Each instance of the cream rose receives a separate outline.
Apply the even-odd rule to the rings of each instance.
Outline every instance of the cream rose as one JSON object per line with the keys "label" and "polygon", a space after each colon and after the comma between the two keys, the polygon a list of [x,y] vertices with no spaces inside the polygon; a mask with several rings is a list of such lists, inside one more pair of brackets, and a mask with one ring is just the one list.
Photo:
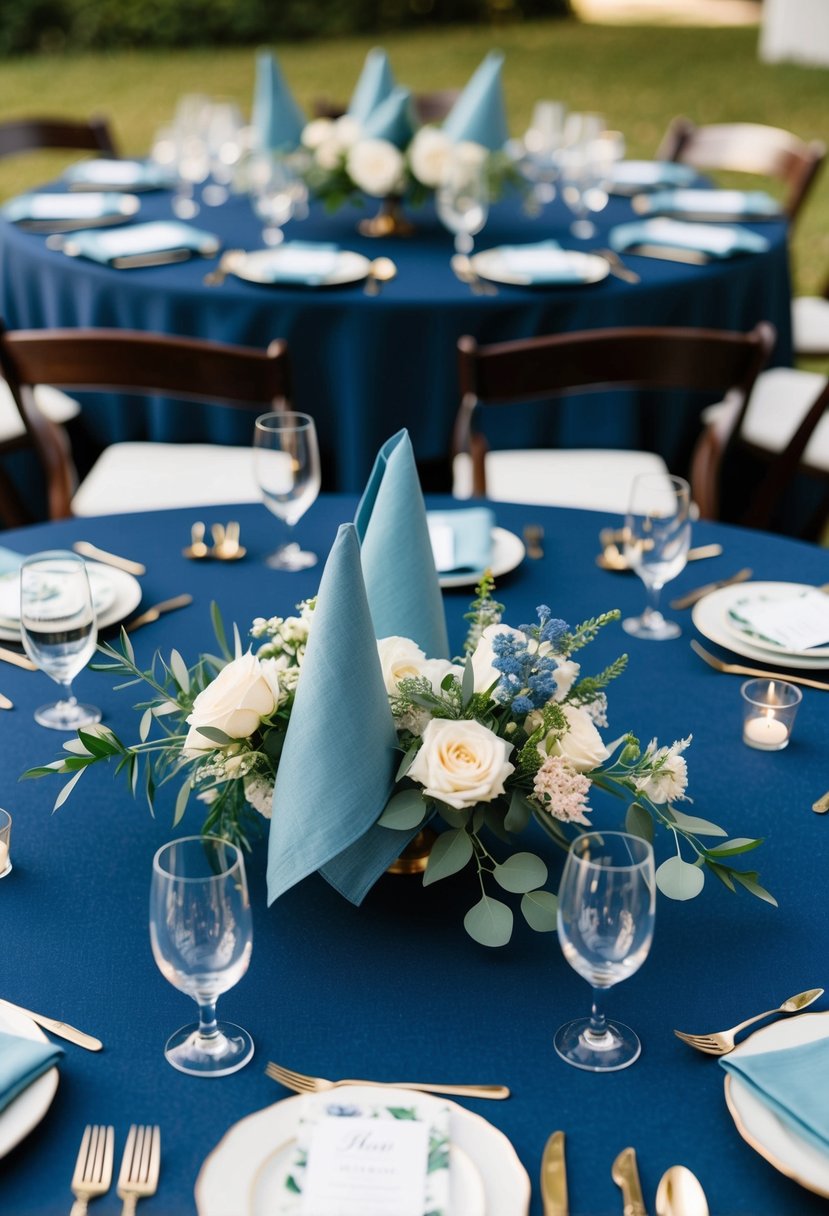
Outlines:
{"label": "cream rose", "polygon": [[349,150],[346,164],[349,175],[358,188],[373,197],[385,197],[398,191],[402,188],[404,174],[404,159],[402,154],[390,141],[379,139],[364,139],[355,143]]}
{"label": "cream rose", "polygon": [[399,680],[420,675],[426,658],[425,652],[410,639],[397,636],[392,636],[378,640],[377,645],[385,687],[389,696],[397,696]]}
{"label": "cream rose", "polygon": [[333,120],[326,118],[317,118],[308,123],[304,128],[301,134],[301,142],[307,149],[314,150],[327,141],[335,139],[335,126]]}
{"label": "cream rose", "polygon": [[577,772],[587,772],[595,768],[606,759],[610,754],[588,713],[580,707],[564,703],[561,708],[567,720],[568,728],[565,734],[557,739],[553,731],[537,747],[542,756],[557,755],[564,757]]}
{"label": "cream rose", "polygon": [[440,183],[452,150],[451,142],[443,131],[433,126],[423,126],[415,135],[408,149],[410,163],[413,174],[424,185],[431,188],[437,187]]}
{"label": "cream rose", "polygon": [[500,679],[501,673],[493,666],[494,654],[492,642],[495,636],[499,634],[505,634],[526,641],[525,635],[517,630],[501,623],[497,623],[486,627],[483,631],[471,658],[474,677],[474,692],[479,693],[485,692]]}
{"label": "cream rose", "polygon": [[185,754],[213,749],[218,745],[199,732],[202,727],[219,729],[232,738],[247,738],[256,731],[262,719],[273,713],[276,702],[271,686],[256,655],[249,651],[225,666],[216,677],[195,699],[191,713],[186,720],[190,728],[184,747]]}
{"label": "cream rose", "polygon": [[406,774],[424,787],[424,794],[441,801],[456,809],[461,809],[492,800],[505,791],[504,781],[515,769],[508,759],[513,746],[478,722],[463,720],[432,719],[424,729],[422,745]]}

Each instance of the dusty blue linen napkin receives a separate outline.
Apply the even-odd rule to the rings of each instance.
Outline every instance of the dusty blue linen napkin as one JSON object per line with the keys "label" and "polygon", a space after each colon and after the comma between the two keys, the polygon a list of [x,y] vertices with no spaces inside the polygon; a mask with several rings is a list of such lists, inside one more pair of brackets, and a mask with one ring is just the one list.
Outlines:
{"label": "dusty blue linen napkin", "polygon": [[262,282],[304,284],[310,286],[317,286],[325,283],[336,269],[339,248],[335,243],[293,240],[282,243],[259,258],[257,262],[257,274]]}
{"label": "dusty blue linen napkin", "polygon": [[299,146],[305,121],[305,117],[295,100],[283,77],[275,56],[270,51],[259,51],[256,57],[256,71],[251,122],[257,137],[258,148],[268,150],[293,150]]}
{"label": "dusty blue linen napkin", "polygon": [[362,136],[366,138],[387,140],[401,150],[405,148],[413,137],[415,125],[412,108],[412,96],[410,90],[398,86],[377,106],[373,109],[363,125]]}
{"label": "dusty blue linen napkin", "polygon": [[509,138],[502,88],[502,68],[504,56],[501,52],[491,50],[475,71],[443,123],[443,129],[453,143],[468,141],[477,143],[492,151],[502,148]]}
{"label": "dusty blue linen napkin", "polygon": [[774,1051],[719,1059],[721,1066],[729,1073],[743,1080],[763,1103],[786,1125],[824,1153],[829,1152],[829,1107],[826,1096],[829,1091],[829,1038],[822,1038],[812,1042]]}
{"label": "dusty blue linen napkin", "polygon": [[449,658],[449,647],[443,603],[430,541],[426,513],[409,435],[405,429],[392,436],[380,449],[356,514],[355,523],[361,546],[363,575],[376,637],[402,636],[413,639],[430,658]]}
{"label": "dusty blue linen napkin", "polygon": [[715,258],[723,258],[746,252],[765,252],[770,244],[765,237],[744,227],[718,224],[693,223],[661,217],[619,225],[609,232],[609,243],[614,250],[621,252],[633,245],[642,243],[697,250]]}
{"label": "dusty blue linen napkin", "polygon": [[97,230],[87,229],[75,232],[63,242],[65,251],[107,265],[118,258],[162,253],[173,250],[186,249],[206,256],[219,251],[220,244],[216,235],[175,220],[164,220],[130,225],[114,229]]}
{"label": "dusty blue linen napkin", "polygon": [[430,525],[444,526],[451,529],[454,543],[453,564],[439,567],[439,573],[447,573],[467,571],[476,573],[481,572],[490,564],[492,556],[492,529],[495,521],[493,511],[484,507],[475,507],[444,511],[430,511],[427,517]]}
{"label": "dusty blue linen napkin", "polygon": [[635,190],[674,186],[674,187],[689,186],[697,179],[697,171],[691,167],[673,162],[623,160],[614,165],[610,173],[612,185],[623,189],[625,193]]}
{"label": "dusty blue linen napkin", "polygon": [[[121,214],[122,194],[113,192],[65,193],[42,193],[34,192],[15,197],[1,207],[0,212],[7,221],[15,223],[30,221],[68,220],[87,221]],[[124,212],[123,217],[125,222],[129,217]]]}
{"label": "dusty blue linen napkin", "polygon": [[6,1033],[0,1031],[0,1110],[4,1109],[30,1084],[55,1064],[64,1053],[61,1048],[49,1042],[34,1040]]}
{"label": "dusty blue linen napkin", "polygon": [[373,48],[368,54],[348,106],[347,113],[361,125],[365,124],[371,114],[391,93],[395,87],[395,82],[386,52],[380,48]]}
{"label": "dusty blue linen napkin", "polygon": [[730,219],[752,219],[775,218],[781,215],[780,205],[772,196],[763,191],[691,189],[680,188],[660,190],[641,197],[636,202],[635,209],[643,216],[666,214],[680,217],[684,214],[699,216],[726,216]]}
{"label": "dusty blue linen napkin", "polygon": [[308,643],[276,779],[269,842],[267,873],[269,904],[283,892],[353,846],[345,864],[331,871],[338,889],[356,904],[407,842],[406,834],[374,826],[391,793],[399,760],[396,734],[383,677],[361,569],[359,541],[353,524],[344,524],[340,528],[324,569]]}

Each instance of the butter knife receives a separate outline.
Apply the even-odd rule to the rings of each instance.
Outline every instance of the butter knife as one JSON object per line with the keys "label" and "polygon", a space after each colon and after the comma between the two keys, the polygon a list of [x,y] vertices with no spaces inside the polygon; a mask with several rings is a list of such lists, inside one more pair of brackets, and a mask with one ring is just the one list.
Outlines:
{"label": "butter knife", "polygon": [[612,1179],[621,1190],[623,1198],[623,1216],[648,1216],[644,1203],[639,1177],[635,1151],[631,1146],[622,1150],[613,1163],[611,1171]]}
{"label": "butter knife", "polygon": [[829,812],[829,791],[813,803],[812,809],[815,813],[822,814]]}
{"label": "butter knife", "polygon": [[706,265],[711,261],[711,257],[706,253],[700,250],[690,249],[678,246],[660,245],[645,243],[640,243],[627,248],[626,253],[635,255],[676,262],[698,265]]}
{"label": "butter knife", "polygon": [[568,1216],[569,1212],[565,1158],[565,1133],[557,1130],[549,1137],[544,1150],[541,1167],[541,1188],[544,1211],[544,1216]]}
{"label": "butter knife", "polygon": [[26,670],[33,671],[38,670],[37,666],[26,656],[4,647],[0,647],[0,660],[10,663]]}
{"label": "butter knife", "polygon": [[50,1032],[90,1051],[100,1051],[103,1047],[103,1043],[98,1039],[81,1031],[62,1021],[57,1020],[38,1014],[0,997],[0,1004],[23,1014],[42,1027]]}
{"label": "butter knife", "polygon": [[146,567],[141,563],[128,559],[101,549],[87,541],[76,541],[72,547],[75,552],[83,556],[124,571],[133,575],[140,576],[146,574]]}
{"label": "butter knife", "polygon": [[706,584],[684,595],[670,601],[670,607],[676,610],[691,607],[707,595],[719,589],[746,581],[752,577],[753,571],[749,568],[744,568],[735,574],[725,579]]}
{"label": "butter knife", "polygon": [[192,603],[193,599],[192,595],[186,593],[161,602],[148,609],[124,625],[125,632],[131,632],[147,624],[155,622],[163,614],[185,607]]}

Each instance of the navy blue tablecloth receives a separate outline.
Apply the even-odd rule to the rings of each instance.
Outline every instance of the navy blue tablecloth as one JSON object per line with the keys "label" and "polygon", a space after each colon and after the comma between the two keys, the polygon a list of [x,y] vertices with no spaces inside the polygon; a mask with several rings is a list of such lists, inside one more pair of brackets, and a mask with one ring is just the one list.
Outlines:
{"label": "navy blue tablecloth", "polygon": [[[371,256],[390,255],[400,271],[377,298],[366,297],[361,284],[321,289],[253,285],[229,276],[220,288],[203,286],[203,275],[215,263],[202,261],[120,272],[47,249],[45,240],[0,221],[0,315],[10,327],[87,326],[127,327],[263,346],[276,336],[288,340],[293,361],[296,407],[315,414],[329,489],[359,491],[370,470],[370,456],[397,427],[408,426],[419,462],[437,462],[447,456],[458,399],[456,349],[457,337],[470,333],[483,342],[613,325],[684,325],[746,330],[764,318],[776,324],[780,338],[772,361],[783,366],[791,363],[790,292],[785,223],[756,225],[771,241],[770,251],[698,267],[642,258],[629,259],[643,279],[635,286],[612,277],[592,286],[537,288],[501,287],[496,297],[476,296],[450,272],[451,238],[438,223],[431,204],[410,212],[418,229],[412,238],[374,240],[357,235],[357,220],[377,204],[370,202],[363,213],[350,206],[332,216],[314,206],[309,220],[288,224],[287,237],[331,241]],[[649,448],[660,452],[675,472],[683,472],[699,428],[700,399],[663,397],[647,406],[615,397],[566,405],[560,421],[534,406],[491,430],[494,443]],[[191,440],[207,435],[222,442],[249,442],[250,421],[227,410],[199,417],[133,399],[128,405],[87,401],[84,415],[98,443],[140,438]],[[606,245],[608,228],[633,217],[629,201],[615,198],[597,218],[600,234],[590,242],[575,241],[567,231],[572,216],[558,200],[537,219],[526,218],[514,197],[494,206],[478,247],[555,238],[568,247],[587,249]],[[219,208],[204,207],[193,223],[219,236],[225,248],[260,248],[261,232],[247,199],[238,197]],[[139,221],[171,217],[169,193],[142,195]]]}
{"label": "navy blue tablecloth", "polygon": [[[713,817],[736,835],[763,835],[767,842],[754,857],[780,909],[729,892],[710,878],[700,899],[685,905],[659,900],[654,948],[640,973],[609,993],[609,1009],[639,1030],[643,1057],[625,1072],[598,1077],[566,1066],[552,1050],[554,1029],[588,1009],[589,988],[563,960],[555,935],[538,935],[519,925],[508,948],[492,951],[473,944],[462,928],[462,914],[477,898],[473,883],[448,881],[423,889],[418,879],[384,877],[359,910],[348,905],[315,875],[266,909],[263,841],[248,859],[256,935],[249,974],[220,1000],[219,1013],[248,1027],[256,1042],[256,1058],[241,1073],[212,1083],[177,1074],[161,1056],[165,1038],[196,1012],[190,1001],[161,978],[151,958],[147,926],[151,858],[158,845],[199,825],[198,811],[174,832],[169,803],[161,802],[155,821],[108,771],[90,772],[59,812],[51,812],[59,781],[16,782],[24,767],[54,758],[61,737],[34,725],[31,713],[54,689],[45,677],[0,664],[0,689],[15,701],[14,711],[0,714],[0,802],[13,813],[13,872],[0,883],[3,996],[98,1034],[107,1046],[97,1057],[67,1045],[58,1092],[45,1120],[0,1165],[0,1212],[5,1216],[52,1216],[69,1209],[68,1185],[84,1124],[114,1123],[119,1156],[131,1121],[160,1123],[164,1164],[159,1192],[141,1210],[171,1216],[194,1212],[193,1185],[203,1160],[233,1122],[285,1095],[262,1073],[267,1059],[326,1076],[503,1082],[514,1092],[506,1103],[467,1102],[509,1135],[534,1184],[531,1216],[541,1216],[536,1182],[542,1147],[553,1128],[566,1129],[572,1216],[610,1216],[622,1209],[609,1166],[624,1145],[636,1145],[649,1211],[662,1170],[680,1161],[699,1174],[715,1216],[810,1216],[826,1204],[774,1171],[739,1138],[725,1109],[721,1068],[675,1039],[671,1030],[722,1028],[829,978],[825,875],[829,821],[809,809],[827,787],[828,696],[806,688],[790,749],[776,754],[750,750],[741,743],[740,680],[711,672],[688,648],[693,628],[685,611],[681,639],[661,644],[634,641],[614,625],[583,656],[590,671],[629,649],[630,669],[610,690],[610,735],[631,728],[644,740],[695,736],[688,757],[695,814]],[[188,659],[212,645],[208,606],[212,598],[243,631],[255,615],[283,614],[316,588],[320,570],[287,576],[267,570],[261,561],[274,539],[274,524],[263,507],[238,508],[248,559],[233,565],[188,563],[181,555],[193,512],[44,525],[3,537],[24,552],[87,538],[146,562],[145,604],[189,589],[195,603],[132,635],[140,660],[176,645]],[[498,505],[498,523],[518,533],[530,521],[544,526],[545,558],[524,563],[498,587],[511,622],[524,621],[542,601],[573,623],[615,605],[626,614],[641,609],[644,589],[635,577],[603,573],[594,564],[600,515]],[[700,524],[695,539],[724,543],[723,557],[690,566],[672,586],[677,592],[750,564],[757,578],[829,582],[829,553],[799,543],[722,526]],[[136,737],[135,690],[114,691],[107,676],[86,672],[77,682],[78,693],[101,705],[112,728]],[[355,500],[333,497],[321,499],[299,526],[302,540],[324,553]],[[467,593],[456,590],[445,597],[453,646],[462,644]],[[562,860],[546,841],[538,841],[556,879]],[[113,1193],[95,1207],[102,1216],[118,1211]],[[619,811],[597,803],[596,818],[608,824]],[[670,855],[670,841],[660,839],[658,858]]]}

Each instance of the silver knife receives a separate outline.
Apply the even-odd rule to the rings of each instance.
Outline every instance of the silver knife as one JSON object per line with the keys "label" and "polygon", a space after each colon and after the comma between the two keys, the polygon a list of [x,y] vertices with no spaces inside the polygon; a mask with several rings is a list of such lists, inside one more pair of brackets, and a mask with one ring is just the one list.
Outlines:
{"label": "silver knife", "polygon": [[623,1216],[648,1216],[644,1203],[639,1177],[635,1151],[631,1146],[622,1150],[613,1163],[611,1171],[612,1179],[621,1190],[623,1198]]}
{"label": "silver knife", "polygon": [[751,568],[744,568],[728,578],[704,585],[684,595],[670,601],[670,608],[675,609],[684,609],[692,606],[707,595],[719,589],[746,581],[752,577],[753,572]]}
{"label": "silver knife", "polygon": [[137,576],[146,574],[146,567],[141,563],[117,555],[101,549],[86,541],[77,541],[72,545],[73,550],[81,555]]}
{"label": "silver knife", "polygon": [[544,1216],[568,1216],[569,1212],[565,1158],[565,1133],[557,1130],[549,1137],[543,1153],[540,1176]]}
{"label": "silver knife", "polygon": [[148,609],[127,623],[124,627],[126,632],[131,632],[144,625],[155,622],[163,614],[185,607],[192,603],[193,599],[192,595],[186,593],[161,602]]}
{"label": "silver knife", "polygon": [[62,1021],[56,1020],[33,1012],[0,997],[0,1004],[23,1014],[42,1027],[54,1034],[90,1051],[100,1051],[103,1047],[103,1043],[98,1039],[81,1031]]}
{"label": "silver knife", "polygon": [[633,255],[696,265],[707,265],[711,260],[710,255],[700,250],[690,249],[679,246],[661,245],[646,243],[642,243],[627,247],[626,252]]}

